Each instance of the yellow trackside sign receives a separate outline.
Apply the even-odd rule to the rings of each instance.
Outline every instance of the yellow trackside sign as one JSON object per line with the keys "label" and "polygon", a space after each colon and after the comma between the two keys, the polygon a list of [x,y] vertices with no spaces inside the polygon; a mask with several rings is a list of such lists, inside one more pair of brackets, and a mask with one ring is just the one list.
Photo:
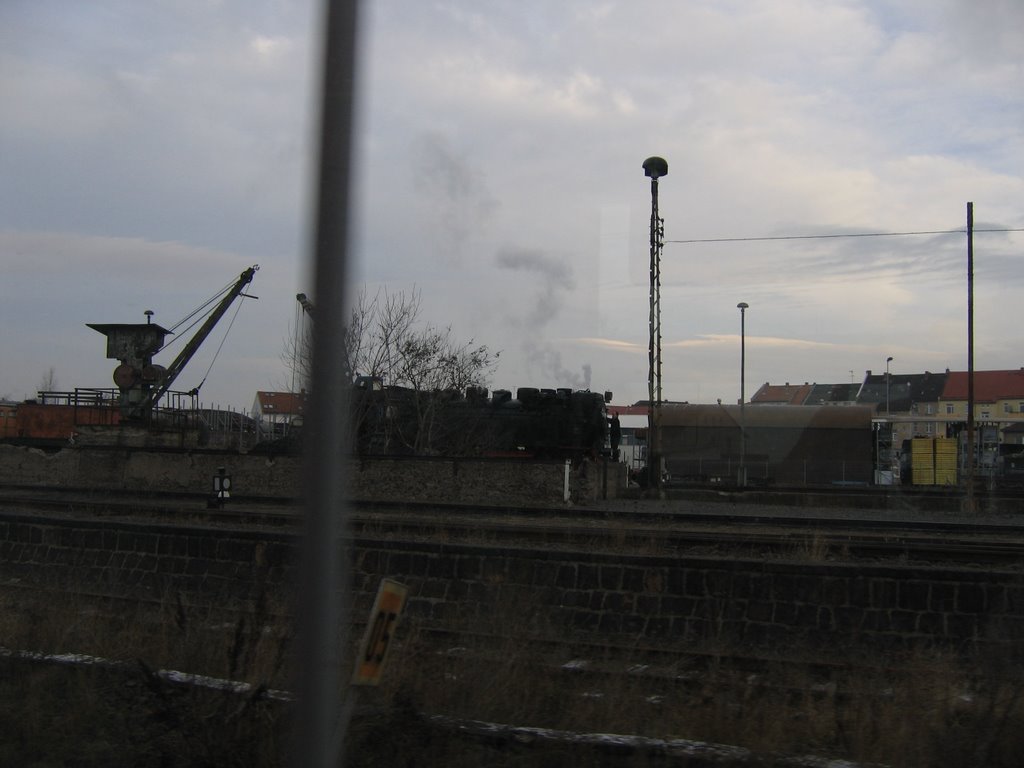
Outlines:
{"label": "yellow trackside sign", "polygon": [[376,685],[380,682],[388,650],[396,628],[407,594],[407,587],[390,579],[383,579],[380,584],[361,645],[352,680],[352,685]]}

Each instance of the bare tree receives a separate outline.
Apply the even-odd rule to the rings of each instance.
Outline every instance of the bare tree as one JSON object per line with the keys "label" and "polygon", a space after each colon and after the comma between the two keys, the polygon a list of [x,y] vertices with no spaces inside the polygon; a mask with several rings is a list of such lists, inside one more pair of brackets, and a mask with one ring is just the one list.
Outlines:
{"label": "bare tree", "polygon": [[385,290],[370,300],[362,293],[354,309],[349,327],[347,355],[350,369],[357,374],[378,378],[386,385],[407,387],[417,391],[463,390],[470,386],[483,386],[496,365],[500,353],[491,351],[486,345],[477,345],[473,339],[463,342],[453,339],[451,326],[441,327],[421,323],[421,296],[417,289],[409,293],[403,292],[392,294]]}
{"label": "bare tree", "polygon": [[[353,339],[351,363],[354,370],[382,383],[388,418],[383,423],[386,445],[394,444],[419,454],[453,449],[451,412],[444,410],[470,387],[485,387],[500,354],[472,340],[462,342],[453,338],[451,327],[441,327],[420,323],[421,301],[419,291],[413,290],[410,294],[381,292],[371,302],[362,297],[361,317],[370,319],[362,334]],[[459,438],[466,441],[474,430],[463,422]]]}
{"label": "bare tree", "polygon": [[[461,390],[471,386],[485,386],[496,365],[500,353],[478,344],[472,339],[462,342],[455,339],[450,326],[441,327],[421,321],[421,293],[415,288],[410,292],[391,293],[384,288],[370,299],[364,290],[359,293],[346,326],[344,348],[339,352],[345,356],[345,367],[353,377],[370,377],[378,379],[384,386],[400,386],[422,391]],[[286,342],[282,357],[298,386],[305,388],[311,371],[311,324],[298,329]]]}
{"label": "bare tree", "polygon": [[[415,453],[430,453],[437,440],[437,429],[442,426],[437,418],[439,406],[472,387],[486,387],[501,354],[473,340],[461,341],[455,339],[450,326],[441,327],[421,321],[422,304],[420,290],[415,289],[393,293],[384,288],[371,298],[364,290],[360,292],[350,313],[342,351],[350,380],[346,385],[359,381],[366,395],[355,417],[355,426],[358,431],[371,424],[385,448],[397,444]],[[283,357],[292,372],[293,381],[309,382],[311,350],[310,332],[296,333],[287,345]]]}

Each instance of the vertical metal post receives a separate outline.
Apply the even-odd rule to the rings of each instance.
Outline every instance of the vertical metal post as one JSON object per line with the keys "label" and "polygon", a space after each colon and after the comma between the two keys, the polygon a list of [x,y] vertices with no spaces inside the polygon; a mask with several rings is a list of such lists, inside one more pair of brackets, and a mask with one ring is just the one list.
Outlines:
{"label": "vertical metal post", "polygon": [[[889,355],[886,360],[885,386],[886,388],[886,418],[885,425],[888,432],[888,451],[886,457],[888,461],[888,467],[891,471],[891,463],[893,436],[890,407],[890,387],[891,377],[889,367],[894,358]],[[880,445],[880,440],[876,446],[876,463],[878,472],[883,471],[883,466],[881,458]],[[881,425],[879,425],[879,435],[881,432]],[[880,478],[876,478],[876,482],[880,482]]]}
{"label": "vertical metal post", "polygon": [[889,364],[893,361],[893,357],[889,356],[886,360],[886,415],[888,420],[890,414],[890,377]]}
{"label": "vertical metal post", "polygon": [[658,213],[658,179],[668,174],[668,163],[661,157],[648,157],[643,164],[645,175],[651,179],[652,206],[650,224],[650,291],[649,314],[649,370],[648,391],[649,397],[647,470],[648,476],[648,487],[660,496],[662,487],[660,431],[660,413],[662,397],[661,369],[662,365],[661,348],[660,261],[663,244],[663,222]]}
{"label": "vertical metal post", "polygon": [[304,452],[304,498],[306,510],[298,600],[300,680],[293,763],[304,768],[337,768],[347,728],[349,689],[342,681],[342,654],[347,651],[347,629],[349,622],[349,569],[346,558],[348,422],[349,388],[340,351],[343,346],[350,207],[352,120],[355,91],[357,0],[324,0],[324,28],[316,212],[313,255],[316,295],[323,298],[313,333],[313,359],[311,383],[311,414]]}
{"label": "vertical metal post", "polygon": [[743,488],[746,484],[745,443],[745,310],[750,306],[745,302],[741,302],[736,305],[741,310],[741,359],[740,418],[740,461],[738,473],[738,485]]}
{"label": "vertical metal post", "polygon": [[881,424],[876,422],[873,425],[875,436],[875,464],[874,468],[875,478],[875,484],[880,486],[882,468],[880,446]]}
{"label": "vertical metal post", "polygon": [[974,223],[973,202],[967,202],[967,266],[968,312],[967,324],[968,330],[968,364],[967,441],[967,508],[967,512],[971,513],[975,511],[974,500],[975,444],[974,397],[974,343],[973,320],[973,227]]}

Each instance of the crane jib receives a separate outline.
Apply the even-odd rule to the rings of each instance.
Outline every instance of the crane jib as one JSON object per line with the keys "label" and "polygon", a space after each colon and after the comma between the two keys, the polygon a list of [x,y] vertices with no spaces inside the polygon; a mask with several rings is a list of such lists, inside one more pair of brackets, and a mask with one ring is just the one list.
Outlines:
{"label": "crane jib", "polygon": [[237,281],[169,366],[160,385],[151,390],[145,399],[139,404],[137,412],[142,415],[148,412],[170,388],[173,383],[236,298],[243,295],[242,291],[252,280],[259,266],[254,265],[241,273]]}

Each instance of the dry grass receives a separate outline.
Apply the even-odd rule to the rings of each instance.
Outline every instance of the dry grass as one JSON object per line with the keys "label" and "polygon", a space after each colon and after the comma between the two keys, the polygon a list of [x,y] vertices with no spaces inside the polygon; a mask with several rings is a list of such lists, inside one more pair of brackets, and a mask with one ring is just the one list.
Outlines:
{"label": "dry grass", "polygon": [[[643,649],[625,653],[611,646],[577,645],[523,594],[489,616],[474,616],[450,623],[443,641],[412,617],[405,622],[392,653],[383,687],[365,692],[350,732],[349,766],[438,765],[649,765],[654,758],[638,753],[611,758],[575,746],[547,747],[541,754],[524,744],[466,742],[435,727],[424,714],[579,732],[636,734],[658,739],[681,738],[742,746],[760,755],[820,755],[907,768],[1016,767],[1024,750],[1024,706],[1020,667],[992,656],[970,660],[943,653],[871,659],[871,666],[834,667],[827,675],[780,662],[751,671],[737,669],[728,656],[748,650],[711,638],[704,647],[680,647],[673,660],[643,668]],[[288,707],[255,694],[238,695],[172,686],[151,673],[161,667],[249,682],[255,687],[288,688],[290,627],[270,605],[260,601],[237,614],[186,605],[172,595],[153,611],[73,597],[33,600],[24,591],[0,590],[0,646],[46,651],[87,653],[128,662],[116,671],[0,660],[0,765],[198,765],[281,766],[289,734]],[[566,665],[573,658],[586,658],[589,665]]]}
{"label": "dry grass", "polygon": [[[286,707],[266,696],[266,690],[286,681],[287,637],[262,600],[241,613],[229,614],[206,607],[189,607],[173,595],[159,604],[137,604],[64,594],[0,590],[0,645],[8,649],[49,654],[83,654],[114,662],[72,664],[12,657],[0,658],[0,765],[135,766],[274,766],[281,765]],[[161,668],[250,683],[252,688],[241,694],[175,684],[157,674]]]}
{"label": "dry grass", "polygon": [[[591,664],[564,668],[571,653],[566,647],[550,649],[545,659],[534,642],[543,619],[522,611],[514,617],[506,616],[487,627],[498,640],[483,649],[467,636],[451,638],[445,647],[411,630],[392,659],[385,687],[374,693],[379,706],[402,701],[398,709],[566,731],[634,734],[659,739],[686,739],[741,746],[761,755],[818,755],[892,766],[962,768],[1018,766],[1024,745],[1024,684],[1017,666],[989,658],[971,661],[938,652],[872,659],[870,666],[835,667],[827,676],[785,663],[767,664],[756,675],[724,662],[725,654],[743,649],[725,648],[718,664],[681,649],[676,669],[631,669],[610,648],[606,659],[592,646],[580,652]],[[602,662],[614,658],[616,673],[601,673]],[[688,664],[699,669],[699,673],[681,674]]]}

